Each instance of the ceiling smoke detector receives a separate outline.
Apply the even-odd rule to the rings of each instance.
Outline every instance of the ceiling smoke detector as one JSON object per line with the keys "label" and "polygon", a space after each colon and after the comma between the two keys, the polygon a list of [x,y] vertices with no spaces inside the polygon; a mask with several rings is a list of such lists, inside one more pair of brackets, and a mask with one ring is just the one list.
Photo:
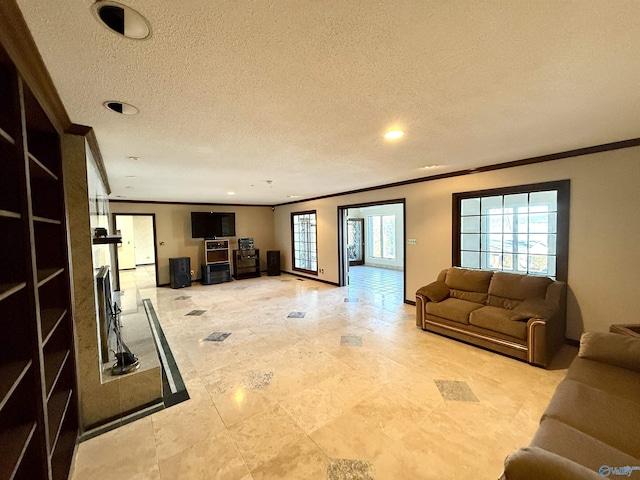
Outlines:
{"label": "ceiling smoke detector", "polygon": [[94,3],[91,8],[94,15],[99,22],[112,31],[118,34],[131,39],[140,40],[148,38],[151,34],[151,28],[149,23],[141,14],[129,7],[116,2],[106,0],[102,0]]}

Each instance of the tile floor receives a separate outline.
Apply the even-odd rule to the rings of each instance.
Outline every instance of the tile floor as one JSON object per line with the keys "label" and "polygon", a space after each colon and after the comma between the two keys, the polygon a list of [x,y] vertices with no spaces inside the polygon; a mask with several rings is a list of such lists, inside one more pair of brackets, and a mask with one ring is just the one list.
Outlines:
{"label": "tile floor", "polygon": [[[357,285],[339,288],[310,280],[300,281],[294,276],[283,275],[175,290],[168,288],[140,288],[138,298],[151,298],[192,399],[79,444],[72,479],[275,479],[497,479],[506,455],[531,441],[542,412],[565,370],[545,370],[415,328],[414,307],[394,300],[392,292],[368,291]],[[565,346],[557,358],[557,366],[566,367],[576,349]],[[231,333],[222,343],[204,340],[213,332]],[[206,310],[201,316],[185,316],[191,310]],[[290,312],[305,312],[304,317],[289,317]],[[358,302],[343,301],[356,296]]]}

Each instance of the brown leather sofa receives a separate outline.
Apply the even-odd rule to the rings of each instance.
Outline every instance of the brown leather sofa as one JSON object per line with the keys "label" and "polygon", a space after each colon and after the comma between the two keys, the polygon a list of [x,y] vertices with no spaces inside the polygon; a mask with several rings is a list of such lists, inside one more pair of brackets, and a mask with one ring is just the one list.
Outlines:
{"label": "brown leather sofa", "polygon": [[547,366],[565,340],[566,302],[566,284],[546,277],[533,276],[453,267],[442,271],[436,281],[419,289],[416,293],[416,324],[423,329],[441,334],[514,357],[539,366]]}
{"label": "brown leather sofa", "polygon": [[529,446],[521,449],[507,457],[501,480],[596,480],[606,478],[623,478],[640,479],[640,363],[640,338],[614,333],[589,332],[582,335],[579,354],[572,363],[564,380],[560,383],[540,421],[540,426]]}

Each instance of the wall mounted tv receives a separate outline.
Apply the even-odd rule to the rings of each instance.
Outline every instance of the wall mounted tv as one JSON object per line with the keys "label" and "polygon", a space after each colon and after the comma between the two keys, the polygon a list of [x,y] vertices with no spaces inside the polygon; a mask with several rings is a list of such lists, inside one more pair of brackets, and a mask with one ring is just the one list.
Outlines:
{"label": "wall mounted tv", "polygon": [[204,238],[233,237],[236,235],[235,228],[235,213],[231,212],[191,212],[191,216],[192,238]]}

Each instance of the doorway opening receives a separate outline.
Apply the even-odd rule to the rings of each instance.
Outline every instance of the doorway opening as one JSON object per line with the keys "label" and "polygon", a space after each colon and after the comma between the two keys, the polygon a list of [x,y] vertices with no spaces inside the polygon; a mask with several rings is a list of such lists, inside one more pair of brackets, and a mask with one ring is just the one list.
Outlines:
{"label": "doorway opening", "polygon": [[364,296],[374,303],[383,307],[388,306],[392,308],[406,301],[406,280],[405,275],[406,267],[405,244],[406,228],[405,199],[393,200],[338,206],[339,286],[349,286],[349,296]]}
{"label": "doorway opening", "polygon": [[136,214],[113,214],[114,231],[120,231],[122,238],[122,243],[117,246],[115,258],[115,291],[121,291],[124,284],[131,284],[132,288],[147,288],[159,286],[156,232],[156,223],[155,214]]}

